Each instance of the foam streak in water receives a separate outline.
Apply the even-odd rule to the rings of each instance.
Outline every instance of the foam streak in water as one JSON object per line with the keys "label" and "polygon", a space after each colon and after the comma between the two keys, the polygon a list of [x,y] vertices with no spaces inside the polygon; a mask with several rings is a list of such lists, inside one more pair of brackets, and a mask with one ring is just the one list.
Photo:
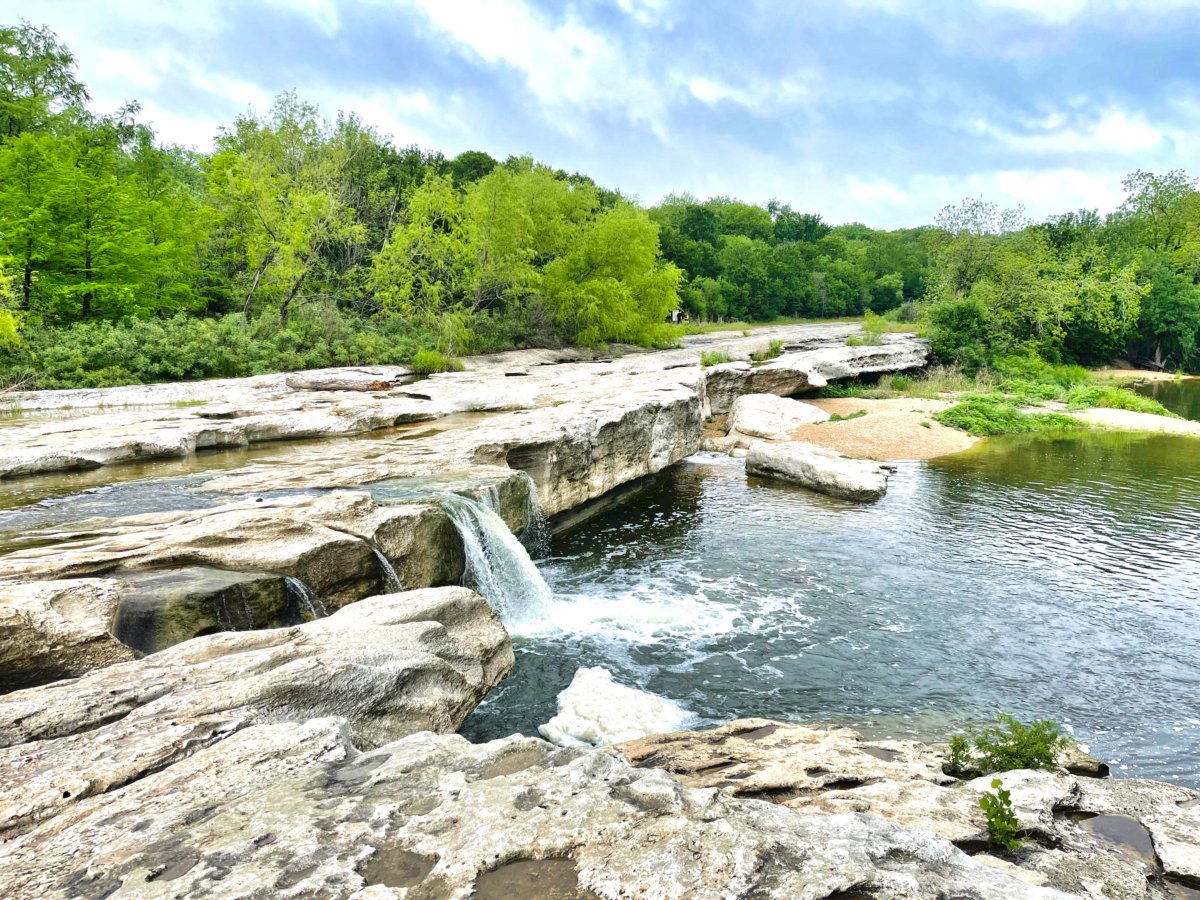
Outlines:
{"label": "foam streak in water", "polygon": [[465,580],[487,599],[509,629],[546,620],[552,600],[551,591],[523,545],[509,530],[502,518],[487,504],[454,494],[446,494],[441,498],[442,504],[462,539],[466,560]]}
{"label": "foam streak in water", "polygon": [[292,576],[285,576],[285,585],[289,594],[295,597],[300,607],[313,619],[325,617],[328,613],[319,597],[301,580]]}
{"label": "foam streak in water", "polygon": [[393,565],[386,555],[379,547],[372,544],[371,548],[385,576],[385,584],[388,591],[394,593],[398,593],[404,590],[403,586]]}

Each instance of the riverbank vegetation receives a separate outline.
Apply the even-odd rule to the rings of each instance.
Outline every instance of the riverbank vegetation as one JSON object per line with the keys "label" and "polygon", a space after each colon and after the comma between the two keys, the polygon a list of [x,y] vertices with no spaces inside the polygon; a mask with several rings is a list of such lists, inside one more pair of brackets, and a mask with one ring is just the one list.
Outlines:
{"label": "riverbank vegetation", "polygon": [[[590,178],[516,156],[500,161],[478,150],[447,157],[437,151],[398,146],[350,112],[328,119],[295,94],[283,94],[268,111],[247,112],[219,131],[211,153],[163,145],[140,118],[136,102],[113,111],[94,111],[69,49],[45,28],[22,23],[0,30],[0,383],[30,387],[90,386],[237,375],[329,365],[411,362],[421,350],[452,357],[511,348],[619,342],[664,347],[709,324],[864,317],[863,343],[879,343],[891,328],[921,328],[942,361],[977,379],[1013,358],[1092,366],[1123,355],[1158,368],[1200,370],[1200,194],[1187,174],[1134,172],[1125,182],[1127,201],[1109,217],[1083,210],[1036,223],[976,199],[945,210],[932,226],[883,232],[858,223],[835,225],[776,200],[762,206],[729,199],[672,195],[649,209]],[[691,322],[672,326],[665,320],[679,308]]]}

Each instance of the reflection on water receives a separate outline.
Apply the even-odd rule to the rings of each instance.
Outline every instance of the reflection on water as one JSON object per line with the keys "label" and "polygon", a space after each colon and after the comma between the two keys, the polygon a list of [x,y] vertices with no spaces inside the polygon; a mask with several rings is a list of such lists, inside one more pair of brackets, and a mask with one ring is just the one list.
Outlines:
{"label": "reflection on water", "polygon": [[1200,421],[1200,377],[1176,380],[1149,382],[1135,386],[1138,393],[1151,397],[1173,412],[1185,418]]}
{"label": "reflection on water", "polygon": [[862,507],[745,476],[744,468],[720,457],[698,457],[665,473],[646,494],[557,538],[543,569],[557,599],[545,632],[519,639],[515,674],[470,718],[463,732],[478,740],[519,731],[531,734],[555,713],[555,698],[579,666],[606,665],[622,680],[675,700],[712,722],[749,715],[854,724],[871,734],[943,738],[955,727],[989,718],[999,709],[1062,721],[1119,773],[1200,783],[1200,634],[1195,625],[1200,608],[1200,442],[1172,436],[1098,433],[1067,437],[990,440],[952,458],[902,465],[882,503]]}

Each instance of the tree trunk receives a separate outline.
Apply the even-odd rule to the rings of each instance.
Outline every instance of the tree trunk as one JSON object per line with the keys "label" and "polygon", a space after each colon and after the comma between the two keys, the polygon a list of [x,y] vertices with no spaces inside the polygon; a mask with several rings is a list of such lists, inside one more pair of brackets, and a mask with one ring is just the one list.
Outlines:
{"label": "tree trunk", "polygon": [[259,267],[256,273],[250,290],[245,300],[243,308],[243,314],[248,320],[251,301],[257,291],[262,277],[274,258],[277,249],[272,248],[264,258]]}
{"label": "tree trunk", "polygon": [[280,313],[280,322],[281,326],[286,327],[288,323],[290,305],[298,293],[307,274],[305,270],[298,278],[281,306]]}
{"label": "tree trunk", "polygon": [[91,315],[94,296],[91,286],[93,279],[93,260],[91,250],[89,246],[85,252],[84,269],[84,280],[88,286],[83,295],[82,304],[82,317],[86,319]]}
{"label": "tree trunk", "polygon": [[28,239],[26,247],[26,256],[23,269],[23,277],[21,310],[28,313],[31,309],[32,279],[32,240]]}

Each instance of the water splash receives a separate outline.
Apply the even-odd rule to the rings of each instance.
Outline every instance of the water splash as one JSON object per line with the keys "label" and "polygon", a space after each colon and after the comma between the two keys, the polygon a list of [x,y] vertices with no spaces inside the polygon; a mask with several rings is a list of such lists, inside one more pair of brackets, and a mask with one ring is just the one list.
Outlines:
{"label": "water splash", "polygon": [[394,593],[398,593],[404,590],[402,583],[393,565],[381,548],[374,544],[371,544],[371,548],[385,576],[385,584],[389,592]]}
{"label": "water splash", "polygon": [[496,510],[498,506],[498,491],[493,505],[490,494],[483,502],[455,494],[445,494],[439,499],[462,539],[466,560],[464,580],[486,598],[510,630],[543,622],[548,618],[552,597],[550,589],[523,545],[510,531]]}
{"label": "water splash", "polygon": [[307,613],[313,619],[324,617],[328,615],[328,611],[318,596],[301,580],[292,576],[284,576],[285,586],[289,596],[295,599],[302,610]]}

